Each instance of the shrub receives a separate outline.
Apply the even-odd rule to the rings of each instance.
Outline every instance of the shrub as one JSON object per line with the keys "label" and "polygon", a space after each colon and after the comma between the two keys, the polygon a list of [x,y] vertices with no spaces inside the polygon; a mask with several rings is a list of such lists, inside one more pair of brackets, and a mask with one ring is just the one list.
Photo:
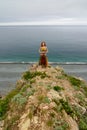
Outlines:
{"label": "shrub", "polygon": [[53,89],[58,92],[62,90],[64,89],[59,86],[54,86]]}
{"label": "shrub", "polygon": [[69,127],[69,125],[67,124],[68,123],[63,120],[58,120],[56,119],[54,123],[54,130],[67,130]]}
{"label": "shrub", "polygon": [[79,130],[87,130],[87,124],[81,119],[80,118],[79,126]]}
{"label": "shrub", "polygon": [[50,101],[48,97],[41,95],[39,95],[38,98],[39,102],[42,103],[50,103]]}
{"label": "shrub", "polygon": [[62,110],[63,108],[66,112],[68,114],[72,116],[74,112],[73,111],[73,110],[70,106],[68,102],[63,100],[64,99],[61,99],[59,100],[62,105]]}
{"label": "shrub", "polygon": [[48,97],[44,97],[43,102],[44,103],[50,103],[50,101]]}
{"label": "shrub", "polygon": [[9,103],[14,96],[20,91],[21,87],[17,87],[17,88],[11,91],[5,98],[0,100],[0,119],[4,118],[4,117],[6,113],[9,109]]}
{"label": "shrub", "polygon": [[87,130],[87,113],[82,114],[81,108],[77,107],[78,106],[73,106],[75,113],[76,117],[77,115],[78,121],[79,130]]}
{"label": "shrub", "polygon": [[34,94],[35,90],[33,89],[34,90],[30,90],[30,91],[26,93],[27,97],[28,97]]}
{"label": "shrub", "polygon": [[79,81],[81,80],[74,78],[76,77],[68,76],[68,78],[72,85],[79,87],[81,86],[82,82],[83,81]]}
{"label": "shrub", "polygon": [[22,96],[20,93],[15,96],[14,97],[12,100],[13,101],[20,105],[22,105],[26,103],[27,102],[27,98]]}
{"label": "shrub", "polygon": [[41,76],[41,78],[43,78],[48,77],[46,73],[45,72],[41,72],[37,71],[33,72],[27,71],[23,76],[24,79],[26,80],[31,79],[37,76]]}

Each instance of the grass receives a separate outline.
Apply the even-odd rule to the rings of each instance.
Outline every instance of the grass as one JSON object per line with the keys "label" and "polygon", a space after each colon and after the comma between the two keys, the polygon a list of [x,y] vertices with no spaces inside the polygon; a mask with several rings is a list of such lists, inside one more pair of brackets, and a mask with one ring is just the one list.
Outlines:
{"label": "grass", "polygon": [[76,117],[77,115],[78,122],[79,130],[87,130],[87,113],[82,114],[81,108],[80,108],[76,106],[72,106],[75,108],[73,108],[75,112]]}
{"label": "grass", "polygon": [[22,87],[17,87],[17,88],[11,91],[5,98],[0,100],[0,119],[3,119],[6,113],[9,109],[9,103],[14,96],[19,93],[19,92],[21,88]]}
{"label": "grass", "polygon": [[63,90],[63,88],[59,86],[54,86],[53,89],[58,92],[61,92],[59,91]]}
{"label": "grass", "polygon": [[48,103],[49,105],[50,101],[49,98],[45,96],[41,95],[39,95],[38,98],[39,102],[42,103]]}
{"label": "grass", "polygon": [[52,130],[65,130],[69,129],[69,125],[68,124],[65,120],[62,119],[58,120],[60,119],[56,119],[55,118],[53,127],[54,129]]}
{"label": "grass", "polygon": [[87,98],[87,84],[84,82],[74,77],[70,76],[68,76],[68,78],[71,84],[74,86],[75,90],[79,90],[83,92]]}
{"label": "grass", "polygon": [[54,123],[54,121],[51,117],[46,123],[46,124],[48,127],[52,127]]}
{"label": "grass", "polygon": [[33,72],[28,71],[24,73],[23,77],[26,81],[27,80],[31,79],[37,76],[40,76],[43,80],[43,78],[48,77],[46,73],[45,72],[41,72],[37,71]]}
{"label": "grass", "polygon": [[70,76],[68,76],[68,78],[72,85],[75,86],[80,87],[82,85],[82,81],[74,77]]}
{"label": "grass", "polygon": [[13,97],[12,101],[16,103],[21,106],[25,104],[27,102],[27,98],[22,95],[19,93]]}
{"label": "grass", "polygon": [[85,122],[83,121],[85,120],[80,119],[79,124],[79,130],[87,130],[87,123]]}
{"label": "grass", "polygon": [[84,97],[86,96],[80,93],[78,93],[74,96],[78,99],[80,105],[85,107],[87,104],[87,102],[85,100],[86,97]]}
{"label": "grass", "polygon": [[66,112],[68,114],[72,116],[73,116],[74,112],[73,110],[67,101],[65,101],[62,99],[59,100],[62,106],[62,110],[63,108]]}
{"label": "grass", "polygon": [[15,129],[15,125],[17,129],[17,122],[19,119],[19,115],[15,115],[17,116],[12,117],[10,121],[9,119],[9,122],[8,122],[6,127],[5,130],[14,130]]}
{"label": "grass", "polygon": [[67,114],[73,117],[74,116],[74,112],[72,108],[67,101],[65,101],[62,99],[58,100],[56,99],[52,100],[55,102],[57,106],[56,105],[53,109],[57,112],[62,112],[60,111],[65,110]]}

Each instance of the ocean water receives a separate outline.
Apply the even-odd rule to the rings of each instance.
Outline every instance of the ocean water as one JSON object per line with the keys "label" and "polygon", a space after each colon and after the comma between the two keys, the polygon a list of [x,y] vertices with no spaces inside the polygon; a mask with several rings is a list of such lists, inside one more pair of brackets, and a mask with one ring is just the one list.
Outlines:
{"label": "ocean water", "polygon": [[4,26],[0,27],[0,62],[17,62],[21,63],[30,62],[37,62],[39,59],[39,52],[38,52],[41,41],[45,41],[47,44],[48,49],[49,51],[47,57],[48,55],[48,58],[49,62],[62,63],[87,63],[87,26]]}
{"label": "ocean water", "polygon": [[44,41],[47,43],[48,51],[48,55],[47,53],[49,63],[50,63],[55,66],[56,65],[63,67],[65,72],[71,75],[78,76],[76,77],[81,77],[85,80],[87,81],[87,26],[6,26],[8,27],[3,26],[1,27],[0,28],[0,95],[5,95],[10,91],[15,88],[16,83],[20,78],[23,72],[24,72],[29,69],[30,64],[32,64],[32,62],[38,62],[39,60],[39,52],[38,52],[40,45],[41,42]]}
{"label": "ocean water", "polygon": [[[0,66],[0,95],[3,95],[1,96],[5,95],[13,89],[15,88],[16,84],[16,83],[21,77],[23,73],[24,72],[28,70],[29,70],[29,69],[31,65],[32,64],[28,64],[24,63],[25,64],[17,63],[18,64],[14,63],[1,63]],[[87,83],[87,65],[82,64],[76,65],[78,64],[63,64],[59,65],[61,68],[62,66],[65,72],[66,73],[70,75],[79,77],[83,78]],[[55,67],[55,64],[54,65]]]}

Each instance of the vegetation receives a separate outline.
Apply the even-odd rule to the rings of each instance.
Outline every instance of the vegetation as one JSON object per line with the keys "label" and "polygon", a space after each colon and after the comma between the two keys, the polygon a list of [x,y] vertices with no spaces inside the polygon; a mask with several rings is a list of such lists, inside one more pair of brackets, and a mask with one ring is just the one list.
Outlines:
{"label": "vegetation", "polygon": [[50,102],[49,98],[43,95],[38,95],[38,99],[40,103],[50,103]]}
{"label": "vegetation", "polygon": [[13,97],[12,101],[16,103],[21,106],[27,102],[27,98],[22,95],[19,93]]}
{"label": "vegetation", "polygon": [[63,88],[59,86],[54,86],[53,89],[58,92],[61,92],[59,91],[63,90]]}
{"label": "vegetation", "polygon": [[54,125],[54,130],[67,130],[69,127],[68,123],[66,121],[62,120],[55,120]]}
{"label": "vegetation", "polygon": [[82,85],[82,81],[74,77],[70,76],[68,76],[69,80],[70,81],[72,85],[79,87]]}
{"label": "vegetation", "polygon": [[51,117],[46,123],[47,126],[49,127],[53,126],[54,121]]}
{"label": "vegetation", "polygon": [[14,96],[19,93],[19,92],[21,88],[22,87],[17,87],[17,88],[11,91],[5,98],[0,100],[0,119],[4,118],[4,117],[6,113],[9,109],[9,103]]}
{"label": "vegetation", "polygon": [[78,122],[79,130],[87,130],[87,113],[85,113],[83,114],[81,110],[82,109],[76,106],[72,106],[75,108],[73,108],[75,112],[76,117],[77,115]]}
{"label": "vegetation", "polygon": [[37,76],[40,76],[42,78],[48,77],[46,73],[45,72],[41,72],[37,71],[33,72],[28,71],[26,72],[25,73],[23,76],[24,79],[27,80],[31,79]]}
{"label": "vegetation", "polygon": [[59,100],[62,105],[62,110],[63,108],[66,112],[68,114],[72,116],[73,116],[74,111],[73,110],[67,101],[65,101],[62,99]]}
{"label": "vegetation", "polygon": [[[70,127],[74,127],[73,126],[68,124],[68,122],[67,118],[71,116],[76,122],[78,124],[79,130],[87,130],[87,84],[82,81],[74,77],[68,75],[64,73],[64,71],[58,69],[57,71],[53,71],[53,67],[51,72],[49,72],[50,70],[51,69],[47,68],[50,77],[47,81],[47,78],[43,80],[43,78],[48,77],[49,77],[46,73],[46,72],[35,71],[31,72],[29,71],[25,72],[23,76],[21,81],[19,81],[19,87],[18,87],[1,100],[0,101],[0,119],[5,119],[4,122],[5,120],[4,126],[6,130],[18,129],[18,127],[22,128],[23,124],[23,123],[27,123],[27,120],[30,121],[30,126],[28,123],[28,129],[33,129],[33,128],[37,129],[38,126],[38,130],[42,128],[42,124],[43,122],[44,127],[54,130],[68,130],[70,125]],[[67,114],[67,116],[63,116],[63,112]],[[34,78],[38,76],[40,78]],[[67,86],[69,87],[67,89],[66,85]],[[51,80],[54,79],[54,81]],[[59,72],[58,74],[56,73]],[[52,73],[52,78],[51,76]]]}
{"label": "vegetation", "polygon": [[15,115],[17,116],[12,117],[10,121],[8,123],[5,130],[14,130],[16,125],[16,130],[17,128],[17,120],[19,120],[19,115]]}

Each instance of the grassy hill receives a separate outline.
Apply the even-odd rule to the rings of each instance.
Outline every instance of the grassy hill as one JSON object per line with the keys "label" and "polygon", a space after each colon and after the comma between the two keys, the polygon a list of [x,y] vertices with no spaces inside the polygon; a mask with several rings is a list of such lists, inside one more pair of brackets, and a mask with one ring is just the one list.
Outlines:
{"label": "grassy hill", "polygon": [[84,81],[79,79],[75,77],[70,76],[66,74],[65,74],[63,69],[57,66],[55,67],[50,66],[46,68],[42,68],[41,66],[33,65],[29,70],[22,75],[21,79],[17,82],[16,89],[12,91],[4,98],[0,100],[0,130],[87,130],[87,85]]}

